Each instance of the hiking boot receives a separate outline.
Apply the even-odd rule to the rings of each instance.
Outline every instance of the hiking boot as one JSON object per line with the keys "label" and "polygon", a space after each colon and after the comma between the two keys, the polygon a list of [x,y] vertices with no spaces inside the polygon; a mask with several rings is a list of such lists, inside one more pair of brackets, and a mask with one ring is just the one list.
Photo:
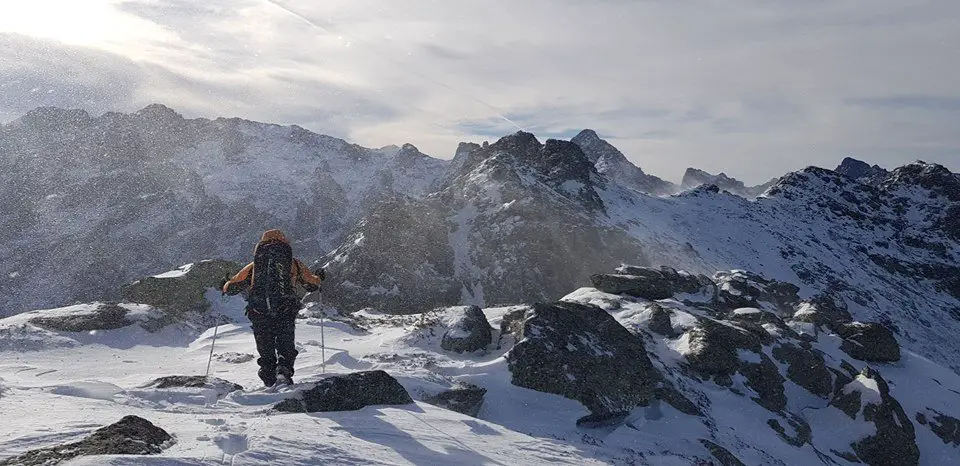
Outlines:
{"label": "hiking boot", "polygon": [[293,371],[291,368],[284,366],[279,366],[276,372],[277,372],[276,376],[278,383],[289,385],[293,385]]}
{"label": "hiking boot", "polygon": [[266,387],[271,387],[277,383],[277,376],[275,371],[270,371],[262,368],[258,371],[258,375]]}

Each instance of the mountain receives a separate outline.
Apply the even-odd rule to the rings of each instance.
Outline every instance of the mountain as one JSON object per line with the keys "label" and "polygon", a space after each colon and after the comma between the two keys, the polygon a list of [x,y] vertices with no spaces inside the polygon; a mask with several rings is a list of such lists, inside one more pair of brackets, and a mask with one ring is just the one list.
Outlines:
{"label": "mountain", "polygon": [[104,291],[148,273],[205,257],[246,260],[261,230],[278,226],[296,238],[298,253],[315,258],[333,248],[369,205],[382,195],[423,196],[449,162],[424,156],[412,145],[375,150],[363,148],[332,137],[315,134],[295,126],[284,127],[235,119],[185,119],[167,107],[152,105],[134,114],[108,113],[95,118],[82,111],[40,108],[0,128],[0,234],[4,238],[0,266],[0,315],[67,301],[111,298]]}
{"label": "mountain", "polygon": [[688,168],[685,172],[681,182],[681,189],[691,189],[703,185],[715,185],[720,189],[748,198],[755,198],[763,193],[768,188],[777,182],[776,178],[760,185],[748,187],[743,182],[730,177],[723,173],[716,175],[694,168]]}
{"label": "mountain", "polygon": [[[748,271],[718,271],[706,277],[672,269],[624,266],[591,276],[592,285],[574,290],[557,301],[488,308],[457,306],[407,316],[367,311],[344,315],[313,301],[307,304],[298,318],[297,383],[290,387],[261,388],[256,375],[255,344],[239,297],[219,297],[214,270],[227,264],[202,262],[140,280],[140,288],[164,290],[144,303],[91,303],[29,312],[0,320],[0,355],[16,363],[0,365],[0,403],[6,416],[0,430],[0,464],[54,464],[68,458],[71,464],[199,464],[212,457],[235,464],[671,464],[810,464],[927,465],[956,463],[960,456],[956,427],[960,424],[956,400],[960,376],[900,346],[889,328],[875,322],[859,322],[835,303],[801,298],[797,284],[767,279]],[[42,407],[58,414],[42,417],[30,415]],[[211,377],[202,375],[211,356]]]}
{"label": "mountain", "polygon": [[876,165],[871,166],[865,162],[848,157],[845,157],[835,170],[836,172],[867,184],[875,185],[881,182],[889,176],[888,171]]}
{"label": "mountain", "polygon": [[595,131],[588,129],[584,129],[570,141],[578,146],[595,166],[598,172],[614,182],[637,191],[653,195],[667,195],[675,193],[678,189],[674,184],[652,175],[646,174],[643,170],[632,163],[615,147],[599,137]]}
{"label": "mountain", "polygon": [[324,299],[348,312],[367,307],[411,314],[442,305],[464,304],[491,305],[554,300],[588,282],[590,274],[625,263],[672,266],[697,274],[740,269],[798,285],[803,299],[831,299],[857,319],[882,322],[894,331],[904,347],[947,367],[960,371],[958,332],[960,233],[957,176],[941,166],[919,162],[895,169],[874,186],[833,171],[814,167],[785,175],[754,200],[704,185],[669,197],[639,194],[636,185],[601,169],[617,155],[585,131],[572,141],[538,140],[531,133],[517,133],[490,144],[461,144],[451,162],[426,157],[412,146],[367,149],[298,128],[227,119],[184,119],[166,107],[152,106],[132,115],[106,114],[96,118],[79,111],[39,109],[0,129],[3,254],[0,258],[0,297],[4,314],[80,300],[117,299],[118,284],[206,257],[246,262],[261,231],[274,225],[291,233],[298,257],[330,267]]}

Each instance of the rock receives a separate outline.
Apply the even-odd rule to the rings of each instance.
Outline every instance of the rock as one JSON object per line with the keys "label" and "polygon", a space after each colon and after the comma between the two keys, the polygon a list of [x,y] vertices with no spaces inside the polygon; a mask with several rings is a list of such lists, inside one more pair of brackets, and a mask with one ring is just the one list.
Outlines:
{"label": "rock", "polygon": [[657,334],[671,338],[678,336],[678,332],[673,328],[671,320],[672,310],[666,309],[655,303],[650,308],[652,314],[648,326],[650,330]]}
{"label": "rock", "polygon": [[522,337],[525,319],[528,312],[532,310],[532,307],[526,306],[522,306],[515,309],[511,310],[504,314],[501,320],[500,331],[501,342],[504,336],[512,336],[516,342],[523,338]]}
{"label": "rock", "polygon": [[900,360],[900,346],[890,330],[879,323],[867,323],[854,322],[847,324],[842,324],[838,327],[837,331],[843,341],[840,349],[855,359],[871,362],[894,362]]}
{"label": "rock", "polygon": [[153,332],[171,323],[172,319],[166,313],[142,304],[93,303],[39,311],[34,312],[37,316],[29,319],[28,323],[47,330],[62,332],[86,332],[100,330],[112,330],[126,327],[136,324],[148,331]]}
{"label": "rock", "polygon": [[644,405],[655,395],[654,391],[661,378],[647,356],[642,340],[629,332],[608,313],[597,307],[567,302],[558,302],[550,304],[537,303],[524,316],[521,338],[506,356],[514,385],[544,392],[558,394],[581,402],[594,414],[608,414],[629,411],[639,405]]}
{"label": "rock", "polygon": [[142,418],[130,415],[124,417],[118,422],[97,430],[81,441],[63,445],[29,451],[16,457],[0,461],[0,466],[25,466],[54,464],[80,456],[101,455],[158,455],[173,439],[167,432]]}
{"label": "rock", "polygon": [[922,425],[927,425],[935,435],[936,435],[946,444],[951,444],[956,447],[960,445],[960,421],[956,418],[942,413],[930,408],[926,408],[931,414],[932,419],[928,419],[923,413],[916,413],[916,420]]}
{"label": "rock", "polygon": [[127,318],[129,310],[116,304],[101,304],[94,310],[88,313],[80,313],[58,316],[45,316],[30,318],[29,323],[48,330],[67,332],[84,332],[98,330],[108,330],[126,327],[136,322]]}
{"label": "rock", "polygon": [[447,308],[441,318],[441,322],[447,329],[443,335],[441,343],[442,349],[459,353],[470,352],[486,348],[492,342],[492,329],[482,310],[476,306],[458,306]]}
{"label": "rock", "polygon": [[801,447],[811,441],[812,437],[812,431],[808,423],[803,418],[787,412],[786,417],[787,422],[790,426],[795,435],[790,435],[777,419],[768,419],[767,423],[770,428],[774,430],[783,441],[792,446],[797,447]]}
{"label": "rock", "polygon": [[598,290],[613,294],[623,294],[651,300],[668,299],[678,293],[700,293],[707,284],[696,276],[680,272],[668,267],[657,269],[646,267],[622,266],[617,269],[617,274],[596,274],[591,276],[591,281]]}
{"label": "rock", "polygon": [[762,346],[761,341],[756,335],[736,326],[700,316],[697,326],[687,332],[689,352],[684,355],[692,370],[706,377],[713,377],[718,384],[729,386],[732,375],[738,372],[746,377],[749,385],[760,396],[752,399],[762,406],[774,412],[781,412],[787,403],[783,385],[784,380],[776,366],[761,350]]}
{"label": "rock", "polygon": [[191,312],[204,312],[210,307],[203,295],[208,288],[218,288],[225,278],[232,276],[241,268],[240,264],[229,261],[217,260],[209,260],[186,265],[176,270],[155,276],[147,277],[122,287],[121,292],[125,300],[131,302],[148,304],[162,309],[173,314],[181,315]]}
{"label": "rock", "polygon": [[605,427],[621,423],[629,416],[630,412],[628,411],[623,411],[619,412],[606,412],[592,413],[577,419],[576,424],[578,427],[591,428],[598,428]]}
{"label": "rock", "polygon": [[484,396],[487,389],[470,384],[464,384],[432,396],[425,397],[422,401],[440,407],[454,411],[473,417],[477,416],[484,400]]}
{"label": "rock", "polygon": [[655,397],[669,404],[676,409],[684,414],[705,417],[701,408],[691,401],[681,392],[675,388],[666,381],[662,385],[655,390]]}
{"label": "rock", "polygon": [[857,441],[851,444],[856,455],[864,462],[870,465],[902,465],[907,466],[919,464],[920,452],[916,442],[914,425],[901,406],[890,394],[888,385],[878,372],[867,366],[854,382],[864,385],[865,379],[870,379],[879,391],[879,399],[874,398],[876,392],[865,397],[862,411],[863,419],[874,424],[876,428],[876,434]]}
{"label": "rock", "polygon": [[700,443],[704,445],[710,452],[720,463],[723,466],[744,466],[746,465],[734,455],[724,448],[717,444],[707,439],[699,439]]}
{"label": "rock", "polygon": [[405,389],[392,376],[381,370],[374,371],[362,371],[340,376],[328,377],[316,383],[309,389],[299,390],[295,396],[282,401],[273,407],[276,411],[297,413],[358,410],[366,406],[377,405],[398,405],[414,403]]}
{"label": "rock", "polygon": [[797,311],[793,315],[792,320],[799,322],[811,323],[818,326],[826,326],[831,329],[835,330],[841,325],[852,321],[852,317],[848,311],[844,300],[827,295],[820,295],[807,302],[799,304]]}
{"label": "rock", "polygon": [[751,308],[759,308],[772,311],[785,311],[790,310],[801,301],[798,294],[799,288],[795,285],[790,283],[767,279],[755,273],[739,270],[727,272],[719,272],[713,277],[719,288],[718,302],[722,309]]}
{"label": "rock", "polygon": [[163,389],[174,388],[201,388],[214,390],[221,394],[225,394],[234,391],[243,390],[243,386],[220,378],[215,377],[194,375],[195,376],[174,375],[176,376],[166,376],[158,378],[149,383],[144,387],[149,388]]}
{"label": "rock", "polygon": [[816,396],[826,399],[830,397],[832,391],[833,377],[831,373],[827,368],[823,357],[815,351],[789,343],[783,343],[774,347],[772,351],[773,357],[782,363],[788,364],[787,377]]}

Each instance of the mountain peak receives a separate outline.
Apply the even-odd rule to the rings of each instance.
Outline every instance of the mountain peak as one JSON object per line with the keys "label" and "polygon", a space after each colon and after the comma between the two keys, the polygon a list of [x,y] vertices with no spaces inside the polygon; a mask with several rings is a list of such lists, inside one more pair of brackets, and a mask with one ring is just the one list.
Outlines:
{"label": "mountain peak", "polygon": [[541,144],[534,134],[522,131],[517,132],[503,137],[493,144],[488,147],[491,152],[498,152],[503,151],[508,152],[512,152],[518,155],[525,156],[532,155],[541,148]]}
{"label": "mountain peak", "polygon": [[887,177],[889,173],[882,168],[876,165],[871,166],[865,162],[849,157],[845,157],[835,170],[836,172],[858,181],[868,184],[875,185]]}
{"label": "mountain peak", "polygon": [[590,129],[584,129],[570,140],[577,145],[589,144],[590,143],[601,142],[602,140],[594,130]]}

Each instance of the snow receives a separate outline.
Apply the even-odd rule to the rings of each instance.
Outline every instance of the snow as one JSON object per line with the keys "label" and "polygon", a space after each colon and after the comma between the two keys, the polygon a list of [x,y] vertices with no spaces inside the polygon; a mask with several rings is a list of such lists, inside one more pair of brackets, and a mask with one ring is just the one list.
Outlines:
{"label": "snow", "polygon": [[184,276],[190,271],[193,265],[192,263],[181,266],[177,269],[166,272],[153,276],[153,278],[162,278],[160,279],[176,278]]}
{"label": "snow", "polygon": [[738,315],[747,315],[758,314],[762,312],[761,310],[754,308],[738,308],[733,311],[733,314]]}
{"label": "snow", "polygon": [[871,404],[878,405],[882,403],[882,396],[878,385],[876,381],[861,374],[854,379],[854,380],[843,387],[843,394],[849,394],[855,391],[860,392],[860,399],[863,406]]}
{"label": "snow", "polygon": [[755,364],[759,364],[763,362],[762,356],[758,353],[740,348],[738,348],[737,351],[738,358],[749,363]]}

